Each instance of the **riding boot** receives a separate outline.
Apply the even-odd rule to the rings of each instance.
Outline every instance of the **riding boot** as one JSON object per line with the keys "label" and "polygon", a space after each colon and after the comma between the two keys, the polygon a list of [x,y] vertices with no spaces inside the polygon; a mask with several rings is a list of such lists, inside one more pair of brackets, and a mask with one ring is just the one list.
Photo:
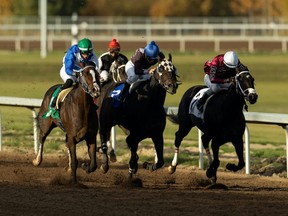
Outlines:
{"label": "riding boot", "polygon": [[198,109],[198,110],[202,112],[203,110],[204,105],[209,96],[210,95],[206,92],[205,92],[202,97],[198,100],[196,105]]}
{"label": "riding boot", "polygon": [[51,103],[51,108],[54,109],[55,109],[56,105],[56,103],[58,96],[61,91],[70,87],[73,85],[73,80],[69,79],[68,78],[64,84],[62,84],[62,85],[59,92],[58,92],[57,96],[54,97]]}
{"label": "riding boot", "polygon": [[124,83],[124,87],[118,98],[120,100],[118,101],[124,102],[127,94],[129,90],[130,86],[130,84],[126,82]]}

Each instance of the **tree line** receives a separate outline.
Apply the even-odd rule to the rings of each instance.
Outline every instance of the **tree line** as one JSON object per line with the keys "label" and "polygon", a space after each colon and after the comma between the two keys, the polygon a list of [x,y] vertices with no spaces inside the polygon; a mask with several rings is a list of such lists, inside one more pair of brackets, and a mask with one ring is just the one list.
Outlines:
{"label": "tree line", "polygon": [[[47,0],[48,16],[70,16],[74,12],[78,13],[81,16],[135,16],[158,17],[190,17],[213,16],[217,17],[226,16],[240,16],[255,17],[259,16],[266,17],[280,17],[288,15],[288,0],[214,0],[147,0],[143,1],[135,0],[57,0]],[[39,0],[0,0],[0,17],[9,16],[37,16]]]}

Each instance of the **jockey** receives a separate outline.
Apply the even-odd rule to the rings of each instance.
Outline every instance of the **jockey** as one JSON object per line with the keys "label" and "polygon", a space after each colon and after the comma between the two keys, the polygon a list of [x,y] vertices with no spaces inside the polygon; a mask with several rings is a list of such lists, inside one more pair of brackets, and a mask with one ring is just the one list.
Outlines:
{"label": "jockey", "polygon": [[[97,72],[98,70],[98,59],[96,55],[93,51],[93,47],[92,43],[89,39],[85,38],[84,38],[79,41],[79,43],[71,46],[66,53],[63,58],[63,65],[60,70],[60,76],[64,82],[64,83],[61,87],[60,91],[64,89],[66,89],[72,86],[74,81],[76,81],[76,78],[73,72],[73,70],[80,70],[83,63],[88,63],[93,65],[96,69]],[[52,102],[51,104],[51,108],[55,108],[56,104],[56,101],[57,97],[55,97]]]}
{"label": "jockey", "polygon": [[246,66],[242,64],[238,58],[238,55],[233,51],[228,51],[224,54],[222,54],[218,55],[212,59],[212,61],[208,60],[204,65],[204,72],[206,73],[204,77],[204,82],[209,89],[203,94],[203,97],[198,100],[197,104],[197,108],[201,111],[203,111],[203,106],[205,102],[209,96],[218,92],[225,89],[228,89],[232,82],[231,83],[233,77],[235,76],[237,71],[240,70],[238,71],[249,70]]}
{"label": "jockey", "polygon": [[144,48],[138,48],[134,54],[131,58],[127,63],[125,67],[125,71],[127,75],[127,80],[126,80],[124,88],[121,93],[119,97],[119,101],[124,101],[126,93],[127,93],[130,87],[130,85],[138,80],[147,80],[150,78],[150,74],[152,74],[155,72],[156,68],[154,68],[150,69],[150,67],[154,65],[160,60],[164,59],[165,57],[163,53],[159,51],[159,48],[157,44],[153,41],[152,41]]}
{"label": "jockey", "polygon": [[113,40],[108,44],[108,52],[103,53],[99,58],[98,61],[99,61],[100,79],[101,83],[108,81],[109,71],[111,66],[114,61],[118,61],[124,64],[126,64],[128,61],[127,57],[121,53],[120,52],[120,46],[119,42],[115,39],[111,39]]}

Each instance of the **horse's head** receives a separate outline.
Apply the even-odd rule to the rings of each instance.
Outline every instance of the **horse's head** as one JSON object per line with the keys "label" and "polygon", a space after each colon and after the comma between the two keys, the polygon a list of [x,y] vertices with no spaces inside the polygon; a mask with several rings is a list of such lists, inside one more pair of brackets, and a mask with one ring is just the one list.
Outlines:
{"label": "horse's head", "polygon": [[172,62],[172,57],[170,53],[169,55],[169,59],[164,58],[158,65],[156,70],[155,75],[154,75],[159,82],[166,91],[171,94],[175,94],[177,90],[179,84],[181,84],[177,79],[177,70],[175,66],[174,66]]}
{"label": "horse's head", "polygon": [[254,85],[254,79],[250,73],[248,72],[250,71],[242,71],[237,73],[235,78],[236,86],[237,90],[243,95],[250,104],[254,104],[257,102],[258,96],[255,90]]}
{"label": "horse's head", "polygon": [[114,82],[126,81],[125,80],[127,79],[127,75],[125,71],[125,64],[126,66],[125,62],[116,60],[116,61],[113,62],[110,68],[109,75],[110,76],[111,76]]}
{"label": "horse's head", "polygon": [[94,66],[92,65],[88,65],[76,72],[79,72],[79,82],[82,86],[85,92],[89,94],[91,97],[96,98],[100,96],[100,92],[101,90],[100,86],[99,75]]}

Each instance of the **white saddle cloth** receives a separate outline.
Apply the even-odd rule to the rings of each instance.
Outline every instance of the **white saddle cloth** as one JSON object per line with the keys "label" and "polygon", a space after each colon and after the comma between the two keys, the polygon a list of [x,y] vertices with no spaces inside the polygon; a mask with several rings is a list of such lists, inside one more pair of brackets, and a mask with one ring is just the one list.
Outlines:
{"label": "white saddle cloth", "polygon": [[202,119],[203,121],[204,119],[204,108],[203,111],[200,111],[197,107],[196,105],[198,100],[201,98],[202,98],[203,94],[209,89],[207,88],[203,88],[205,89],[201,89],[193,98],[190,103],[189,110],[189,114],[192,114],[197,117]]}

